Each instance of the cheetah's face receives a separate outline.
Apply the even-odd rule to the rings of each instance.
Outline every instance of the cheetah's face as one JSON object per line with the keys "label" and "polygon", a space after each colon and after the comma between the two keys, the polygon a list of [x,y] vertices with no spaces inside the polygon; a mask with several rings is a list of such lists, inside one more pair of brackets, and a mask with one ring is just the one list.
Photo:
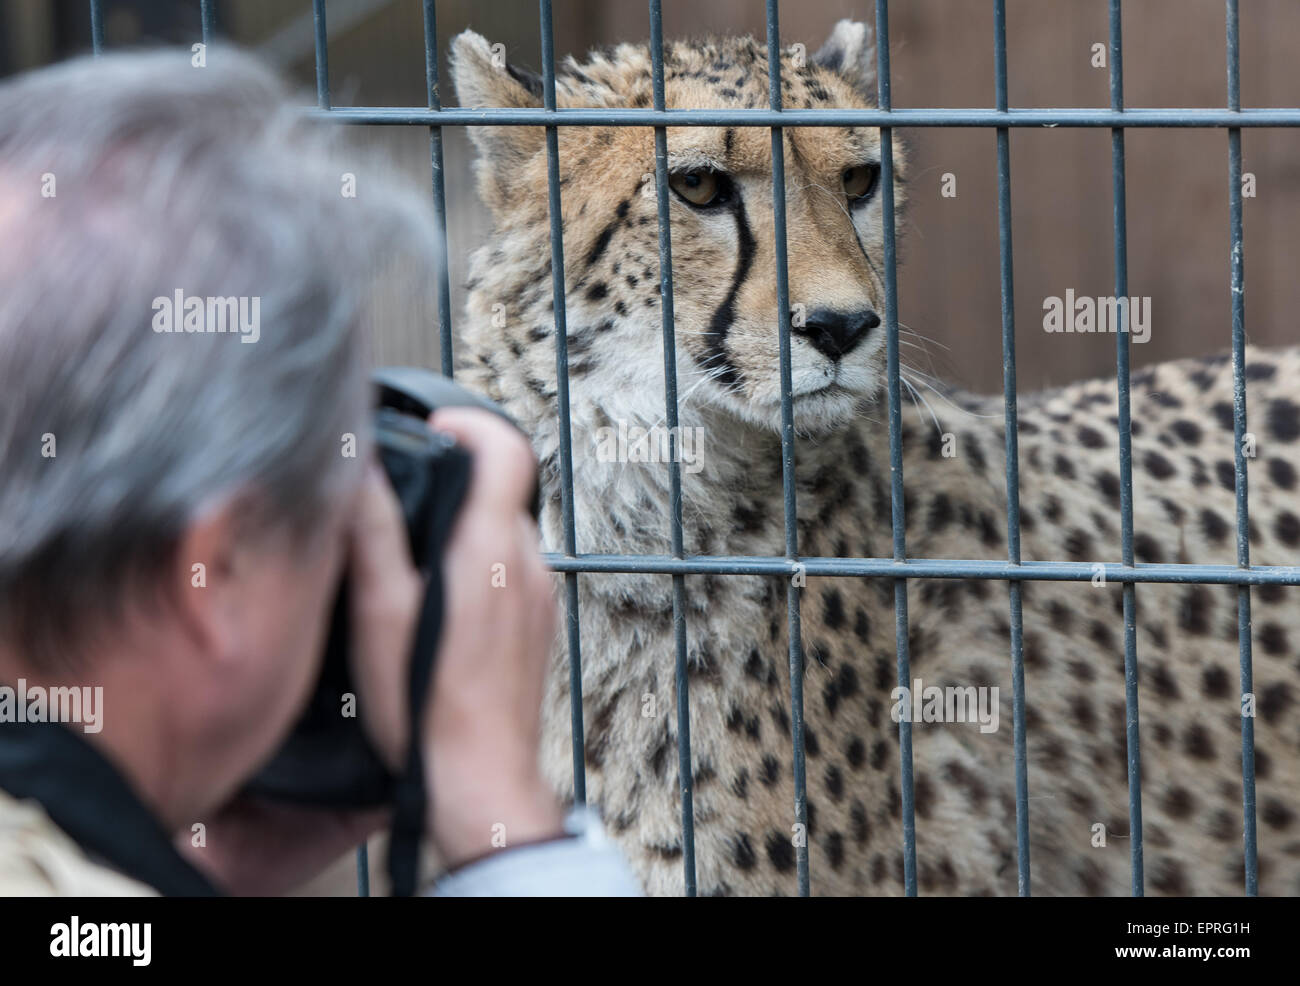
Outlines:
{"label": "cheetah's face", "polygon": [[[667,131],[674,312],[681,404],[712,404],[764,427],[779,428],[781,392],[770,129],[683,127]],[[880,390],[884,357],[882,261],[881,143],[875,128],[788,128],[784,135],[785,198],[791,318],[791,381],[796,425],[803,431],[820,431],[843,423]],[[569,343],[579,369],[573,392],[634,394],[644,400],[647,415],[663,406],[661,309],[654,131],[645,127],[559,129]],[[537,128],[472,128],[480,151],[479,190],[494,212],[507,253],[514,237],[542,274],[549,257],[545,143]],[[695,44],[670,44],[665,47],[666,102],[669,109],[768,108],[768,69],[765,45],[748,38]],[[870,107],[874,85],[874,43],[866,26],[842,21],[820,51],[805,58],[797,46],[782,54],[783,105],[789,108]],[[571,59],[557,70],[557,104],[563,108],[649,108],[652,104],[650,52],[643,46],[621,45],[580,65]],[[539,104],[540,84],[515,67],[493,64],[489,43],[467,31],[454,42],[456,86],[463,106],[531,106]],[[546,336],[546,326],[525,314],[532,344]]]}

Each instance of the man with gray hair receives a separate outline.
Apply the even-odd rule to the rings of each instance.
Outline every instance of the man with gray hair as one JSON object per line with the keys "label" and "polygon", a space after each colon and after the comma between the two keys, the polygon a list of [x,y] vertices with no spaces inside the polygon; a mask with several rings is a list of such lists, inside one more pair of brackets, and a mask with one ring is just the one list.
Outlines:
{"label": "man with gray hair", "polygon": [[[410,562],[399,507],[371,451],[365,332],[377,272],[399,259],[428,261],[438,247],[421,197],[394,189],[368,189],[363,199],[339,195],[342,166],[319,128],[306,123],[275,76],[237,52],[217,52],[199,69],[180,51],[74,60],[0,85],[0,894],[282,893],[300,884],[383,824],[383,813],[328,813],[251,803],[238,792],[284,740],[315,686],[335,592],[346,571],[350,589],[351,649],[363,723],[374,746],[396,768],[407,750],[405,675],[423,583]],[[537,734],[544,665],[554,629],[554,601],[527,506],[536,467],[526,440],[489,413],[456,407],[430,419],[473,455],[473,477],[443,561],[445,613],[421,743],[431,804],[425,828],[449,872],[432,890],[445,893],[636,893],[627,869],[592,824],[570,825],[537,770]],[[507,566],[507,587],[490,587],[496,564]]]}

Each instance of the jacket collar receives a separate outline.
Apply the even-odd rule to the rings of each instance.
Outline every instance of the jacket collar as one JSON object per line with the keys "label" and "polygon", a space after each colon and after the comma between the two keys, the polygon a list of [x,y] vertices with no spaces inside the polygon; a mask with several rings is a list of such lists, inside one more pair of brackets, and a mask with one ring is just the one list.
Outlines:
{"label": "jacket collar", "polygon": [[0,788],[17,798],[38,801],[52,821],[87,853],[167,896],[217,896],[220,892],[202,873],[183,858],[164,829],[122,775],[92,744],[60,724],[48,723],[0,723]]}

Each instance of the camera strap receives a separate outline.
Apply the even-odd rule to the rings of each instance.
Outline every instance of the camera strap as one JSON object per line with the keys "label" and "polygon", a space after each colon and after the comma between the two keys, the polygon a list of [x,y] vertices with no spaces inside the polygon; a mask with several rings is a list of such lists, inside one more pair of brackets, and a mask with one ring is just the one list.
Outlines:
{"label": "camera strap", "polygon": [[424,835],[427,800],[422,740],[424,715],[443,616],[443,591],[440,566],[434,563],[430,568],[410,662],[409,712],[410,736],[405,766],[396,781],[388,860],[392,896],[412,896],[416,892],[419,876],[420,843]]}
{"label": "camera strap", "polygon": [[469,487],[473,460],[448,437],[426,432],[427,439],[439,441],[442,453],[437,496],[433,499],[432,512],[421,536],[423,543],[413,545],[413,558],[426,560],[425,589],[409,663],[408,718],[410,725],[409,743],[404,767],[395,779],[388,863],[392,896],[413,896],[417,891],[420,874],[420,847],[426,833],[426,814],[433,794],[427,791],[422,739],[445,608],[442,561],[455,519]]}

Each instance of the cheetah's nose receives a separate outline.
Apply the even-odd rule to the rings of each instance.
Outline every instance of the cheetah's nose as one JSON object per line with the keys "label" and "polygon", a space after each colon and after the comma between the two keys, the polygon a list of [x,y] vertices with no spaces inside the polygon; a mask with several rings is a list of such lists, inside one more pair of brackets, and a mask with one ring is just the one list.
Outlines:
{"label": "cheetah's nose", "polygon": [[829,309],[817,309],[809,313],[803,326],[792,326],[792,334],[806,338],[821,353],[835,362],[853,350],[866,336],[870,330],[880,325],[880,317],[870,308],[847,311],[840,311]]}

